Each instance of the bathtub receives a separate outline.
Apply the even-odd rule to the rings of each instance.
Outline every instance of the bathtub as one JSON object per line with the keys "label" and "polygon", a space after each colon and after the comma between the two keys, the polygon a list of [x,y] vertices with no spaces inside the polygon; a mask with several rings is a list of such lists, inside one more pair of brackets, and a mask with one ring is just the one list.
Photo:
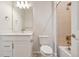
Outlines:
{"label": "bathtub", "polygon": [[59,46],[58,49],[58,56],[61,57],[71,57],[71,50],[69,50],[68,51],[67,46]]}

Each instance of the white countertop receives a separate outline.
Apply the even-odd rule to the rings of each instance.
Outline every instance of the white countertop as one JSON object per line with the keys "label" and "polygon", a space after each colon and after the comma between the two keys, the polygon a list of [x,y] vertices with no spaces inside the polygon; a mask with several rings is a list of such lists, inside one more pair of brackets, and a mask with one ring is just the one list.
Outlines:
{"label": "white countertop", "polygon": [[23,32],[19,33],[0,33],[0,35],[32,35],[34,33],[32,31],[29,31],[22,33]]}

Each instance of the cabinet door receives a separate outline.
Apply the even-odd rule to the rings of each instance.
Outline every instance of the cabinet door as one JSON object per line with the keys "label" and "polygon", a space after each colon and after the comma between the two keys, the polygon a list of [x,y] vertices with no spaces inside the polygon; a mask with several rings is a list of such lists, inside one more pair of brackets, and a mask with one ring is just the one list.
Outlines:
{"label": "cabinet door", "polygon": [[2,46],[2,57],[12,57],[12,42],[9,42],[3,41]]}
{"label": "cabinet door", "polygon": [[19,42],[14,42],[14,50],[13,48],[14,54],[13,52],[14,57],[27,57],[31,56],[32,52],[32,44],[31,44],[29,40],[29,42],[27,41],[17,41]]}

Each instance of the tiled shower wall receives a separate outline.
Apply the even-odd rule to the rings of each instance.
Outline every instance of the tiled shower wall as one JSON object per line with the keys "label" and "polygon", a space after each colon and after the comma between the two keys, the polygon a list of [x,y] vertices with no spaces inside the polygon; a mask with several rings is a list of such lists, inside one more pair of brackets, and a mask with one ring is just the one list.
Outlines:
{"label": "tiled shower wall", "polygon": [[[67,43],[66,39],[67,35],[71,35],[71,6],[67,6],[67,4],[70,2],[65,1],[67,2],[63,1],[65,2],[61,2],[57,7],[56,11],[57,15],[56,13],[57,17],[56,16],[57,20],[57,40],[58,44],[64,46],[62,45],[67,45]],[[69,8],[69,10],[66,9]]]}

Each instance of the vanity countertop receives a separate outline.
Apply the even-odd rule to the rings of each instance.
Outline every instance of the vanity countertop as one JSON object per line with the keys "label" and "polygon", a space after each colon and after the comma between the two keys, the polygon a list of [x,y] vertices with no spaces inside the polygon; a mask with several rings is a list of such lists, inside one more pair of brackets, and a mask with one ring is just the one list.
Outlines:
{"label": "vanity countertop", "polygon": [[28,31],[26,32],[22,33],[24,32],[16,33],[12,33],[14,32],[8,33],[0,33],[0,35],[32,35],[34,33],[32,31]]}

